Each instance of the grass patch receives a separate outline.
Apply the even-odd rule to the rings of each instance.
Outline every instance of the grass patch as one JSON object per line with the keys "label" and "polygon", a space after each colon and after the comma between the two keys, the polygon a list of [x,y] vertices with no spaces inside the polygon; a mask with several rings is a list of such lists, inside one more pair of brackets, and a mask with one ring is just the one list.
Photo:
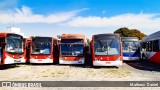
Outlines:
{"label": "grass patch", "polygon": [[131,73],[132,72],[123,70],[117,69],[102,69],[101,72],[103,74],[106,76],[116,77],[121,78],[122,77],[126,77],[131,75]]}
{"label": "grass patch", "polygon": [[53,70],[50,75],[53,77],[62,76],[68,74],[69,70],[67,69],[56,69],[58,70]]}

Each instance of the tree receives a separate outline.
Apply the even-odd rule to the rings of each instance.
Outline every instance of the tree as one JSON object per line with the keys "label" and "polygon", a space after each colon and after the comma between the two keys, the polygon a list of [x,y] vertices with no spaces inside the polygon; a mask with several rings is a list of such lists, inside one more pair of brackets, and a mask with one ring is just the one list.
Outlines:
{"label": "tree", "polygon": [[36,36],[32,36],[29,38],[34,38]]}
{"label": "tree", "polygon": [[142,38],[146,36],[145,34],[140,32],[139,30],[135,29],[129,29],[126,27],[121,28],[117,29],[114,33],[118,33],[119,34],[123,37],[138,37],[141,41]]}
{"label": "tree", "polygon": [[90,45],[90,39],[86,38],[87,42],[86,41],[87,45]]}
{"label": "tree", "polygon": [[128,37],[129,33],[130,33],[128,28],[124,27],[125,28],[120,28],[113,33],[118,33],[119,34],[123,37]]}
{"label": "tree", "polygon": [[57,35],[57,38],[60,39],[61,39],[61,35]]}

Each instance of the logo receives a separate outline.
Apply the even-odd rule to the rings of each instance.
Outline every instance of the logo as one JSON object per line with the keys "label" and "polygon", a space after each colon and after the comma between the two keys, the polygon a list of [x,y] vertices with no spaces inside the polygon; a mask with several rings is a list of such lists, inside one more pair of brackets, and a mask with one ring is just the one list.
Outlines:
{"label": "logo", "polygon": [[106,62],[106,64],[111,64],[111,62]]}
{"label": "logo", "polygon": [[2,87],[12,87],[11,84],[11,82],[2,82]]}

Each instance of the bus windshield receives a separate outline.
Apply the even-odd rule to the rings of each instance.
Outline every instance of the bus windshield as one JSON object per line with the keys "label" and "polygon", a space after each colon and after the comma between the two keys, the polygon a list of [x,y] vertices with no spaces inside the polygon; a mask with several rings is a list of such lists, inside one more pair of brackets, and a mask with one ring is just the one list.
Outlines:
{"label": "bus windshield", "polygon": [[50,38],[33,38],[32,41],[32,54],[50,54],[51,52],[51,45],[52,39]]}
{"label": "bus windshield", "polygon": [[21,36],[17,35],[11,35],[13,34],[9,35],[8,35],[6,39],[7,43],[6,41],[6,50],[7,52],[16,53],[23,53],[23,40]]}
{"label": "bus windshield", "polygon": [[95,40],[94,43],[94,51],[95,55],[119,55],[120,53],[120,41],[116,39],[102,39],[100,40]]}
{"label": "bus windshield", "polygon": [[135,52],[138,48],[138,41],[123,41],[122,44],[123,48],[123,52]]}
{"label": "bus windshield", "polygon": [[63,55],[70,56],[83,56],[84,42],[84,40],[82,39],[78,40],[61,40],[60,52],[62,52],[59,54]]}

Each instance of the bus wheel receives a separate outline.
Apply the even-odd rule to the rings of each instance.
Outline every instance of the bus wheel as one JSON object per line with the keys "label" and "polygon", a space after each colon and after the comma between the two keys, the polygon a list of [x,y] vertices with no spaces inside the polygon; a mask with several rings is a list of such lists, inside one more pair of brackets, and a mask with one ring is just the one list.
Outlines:
{"label": "bus wheel", "polygon": [[146,60],[146,58],[144,54],[142,56],[142,60]]}

